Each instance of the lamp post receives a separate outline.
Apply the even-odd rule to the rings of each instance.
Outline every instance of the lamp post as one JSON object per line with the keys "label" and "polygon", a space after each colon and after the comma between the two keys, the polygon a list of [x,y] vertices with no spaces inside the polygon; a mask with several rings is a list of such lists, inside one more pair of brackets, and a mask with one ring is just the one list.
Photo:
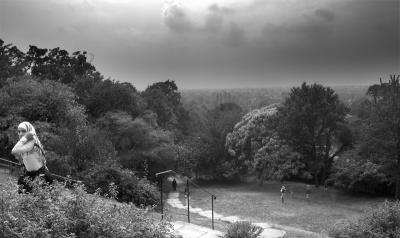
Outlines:
{"label": "lamp post", "polygon": [[190,198],[189,183],[189,179],[187,179],[186,189],[187,203],[187,209],[188,223],[190,223],[190,207],[189,209],[190,202]]}
{"label": "lamp post", "polygon": [[163,221],[164,215],[163,198],[163,176],[161,175],[168,173],[173,172],[172,170],[168,170],[166,171],[165,171],[158,173],[155,174],[156,177],[160,176],[160,194],[161,204],[160,202],[161,210],[161,218]]}

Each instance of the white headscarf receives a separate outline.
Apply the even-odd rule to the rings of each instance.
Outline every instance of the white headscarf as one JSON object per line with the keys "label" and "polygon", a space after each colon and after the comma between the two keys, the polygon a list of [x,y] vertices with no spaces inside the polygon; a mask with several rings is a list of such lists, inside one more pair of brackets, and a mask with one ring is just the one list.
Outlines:
{"label": "white headscarf", "polygon": [[32,124],[26,121],[24,121],[18,125],[18,129],[23,129],[27,131],[25,132],[29,132],[32,134],[35,141],[35,143],[40,149],[40,153],[42,153],[42,161],[44,165],[46,165],[45,156],[45,152],[43,148],[43,146],[37,136],[36,131]]}

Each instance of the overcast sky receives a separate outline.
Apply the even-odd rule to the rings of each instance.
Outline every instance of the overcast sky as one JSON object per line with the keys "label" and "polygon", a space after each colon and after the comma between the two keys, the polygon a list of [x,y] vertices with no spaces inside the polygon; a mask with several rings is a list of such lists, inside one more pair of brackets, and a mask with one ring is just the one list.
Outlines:
{"label": "overcast sky", "polygon": [[94,55],[93,63],[103,75],[121,81],[129,81],[140,90],[153,83],[170,79],[175,81],[180,89],[197,88],[226,88],[284,86],[299,85],[302,81],[322,83],[326,85],[367,84],[377,83],[379,77],[388,78],[389,74],[400,73],[400,0],[173,0],[42,0],[0,0],[0,38],[26,51],[29,44],[44,48],[60,47],[70,51],[85,50]]}

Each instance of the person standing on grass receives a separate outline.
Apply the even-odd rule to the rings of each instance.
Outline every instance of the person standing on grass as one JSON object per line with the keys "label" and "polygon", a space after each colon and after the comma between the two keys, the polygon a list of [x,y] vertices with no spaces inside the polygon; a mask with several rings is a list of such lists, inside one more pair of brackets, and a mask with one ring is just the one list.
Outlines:
{"label": "person standing on grass", "polygon": [[311,190],[311,186],[310,185],[306,185],[306,199],[309,200],[310,198]]}
{"label": "person standing on grass", "polygon": [[18,192],[21,193],[25,192],[29,192],[32,190],[32,186],[29,183],[29,181],[33,181],[36,177],[42,178],[45,182],[50,183],[52,182],[52,178],[50,177],[48,169],[46,165],[45,152],[41,143],[37,136],[35,129],[31,123],[27,122],[23,122],[18,125],[17,134],[18,132],[19,141],[16,143],[11,152],[24,166],[24,174],[18,178],[18,182],[19,188]]}
{"label": "person standing on grass", "polygon": [[286,191],[286,190],[285,186],[282,186],[280,190],[281,196],[281,202],[284,203],[284,198]]}

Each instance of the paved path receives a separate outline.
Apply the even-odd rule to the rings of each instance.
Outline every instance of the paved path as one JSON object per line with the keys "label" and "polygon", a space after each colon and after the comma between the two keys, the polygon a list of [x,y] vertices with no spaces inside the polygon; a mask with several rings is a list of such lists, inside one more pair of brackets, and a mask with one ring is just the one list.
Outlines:
{"label": "paved path", "polygon": [[180,235],[184,238],[216,238],[222,236],[223,234],[222,232],[214,230],[204,227],[193,224],[180,221],[175,221],[177,222],[172,222],[175,232]]}
{"label": "paved path", "polygon": [[[220,237],[217,235],[222,233],[220,232],[214,233],[217,231],[211,229],[183,222],[173,222],[174,228],[176,230],[185,238],[195,238],[200,237],[215,238]],[[280,238],[285,236],[286,232],[284,231],[272,228],[268,223],[252,223],[265,229],[261,234],[259,238]],[[179,199],[179,194],[176,192],[174,192],[169,194],[167,201],[168,204],[175,208],[187,210],[187,206],[183,204]],[[245,221],[237,216],[224,216],[220,214],[214,212],[214,220],[220,220],[226,222],[233,223],[239,221]],[[201,216],[206,217],[211,219],[212,215],[211,209],[205,211],[200,208],[194,208],[190,206],[189,207],[190,212],[198,214]]]}

